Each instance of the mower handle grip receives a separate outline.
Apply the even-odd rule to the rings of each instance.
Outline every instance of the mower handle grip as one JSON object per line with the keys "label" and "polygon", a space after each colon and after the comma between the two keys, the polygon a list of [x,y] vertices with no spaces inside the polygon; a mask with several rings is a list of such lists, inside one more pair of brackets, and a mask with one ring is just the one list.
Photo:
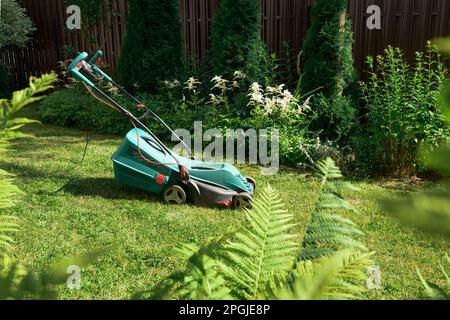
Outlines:
{"label": "mower handle grip", "polygon": [[73,60],[69,67],[69,71],[70,71],[76,68],[80,62],[85,61],[88,57],[88,53],[84,52],[82,52]]}
{"label": "mower handle grip", "polygon": [[104,79],[109,82],[112,82],[112,78],[103,71],[100,69],[99,64],[103,56],[103,52],[100,50],[97,51],[97,52],[92,58],[89,62],[89,64],[95,73]]}
{"label": "mower handle grip", "polygon": [[94,65],[98,65],[98,64],[101,60],[103,56],[103,52],[100,50],[98,50],[96,54],[90,59],[89,63],[91,66]]}
{"label": "mower handle grip", "polygon": [[88,54],[85,52],[83,52],[77,56],[72,62],[69,67],[69,73],[73,75],[74,77],[75,78],[83,82],[90,87],[95,87],[95,84],[80,72],[81,66],[79,65],[85,63],[86,58],[87,60]]}

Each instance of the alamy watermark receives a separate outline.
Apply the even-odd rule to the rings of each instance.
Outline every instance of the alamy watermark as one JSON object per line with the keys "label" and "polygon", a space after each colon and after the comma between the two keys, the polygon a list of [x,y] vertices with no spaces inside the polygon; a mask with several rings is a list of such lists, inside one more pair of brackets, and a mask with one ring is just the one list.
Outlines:
{"label": "alamy watermark", "polygon": [[371,15],[367,18],[366,25],[369,30],[380,30],[381,28],[381,8],[377,5],[370,5],[367,9],[367,14]]}
{"label": "alamy watermark", "polygon": [[67,20],[66,21],[66,27],[70,30],[81,30],[81,10],[79,6],[75,5],[70,5],[69,7],[68,5],[66,12],[68,16]]}
{"label": "alamy watermark", "polygon": [[368,267],[367,272],[367,288],[370,290],[381,290],[382,288],[382,275],[380,266],[376,265],[372,265]]}
{"label": "alamy watermark", "polygon": [[67,268],[66,272],[69,276],[66,281],[66,285],[69,290],[80,290],[81,288],[81,268],[75,265],[71,265]]}
{"label": "alamy watermark", "polygon": [[[66,22],[66,27],[70,30],[81,30],[81,8],[77,5],[71,5],[67,7],[66,12],[68,16]],[[380,6],[376,5],[368,5],[366,12],[369,15],[366,21],[366,25],[369,30],[381,30],[381,10]],[[2,0],[0,0],[0,20],[1,18],[1,6]]]}

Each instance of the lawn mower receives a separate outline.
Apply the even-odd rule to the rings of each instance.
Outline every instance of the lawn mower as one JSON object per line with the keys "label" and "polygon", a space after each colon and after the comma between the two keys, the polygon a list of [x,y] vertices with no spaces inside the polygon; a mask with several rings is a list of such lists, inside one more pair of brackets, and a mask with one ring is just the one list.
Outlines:
{"label": "lawn mower", "polygon": [[[163,201],[169,204],[178,204],[191,203],[202,206],[232,208],[238,209],[251,208],[251,202],[256,186],[255,182],[252,178],[243,176],[233,165],[226,163],[205,162],[196,160],[191,156],[183,157],[173,152],[143,123],[144,119],[151,116],[158,121],[189,150],[186,145],[166,123],[156,114],[116,82],[100,68],[103,53],[99,50],[94,57],[87,62],[88,55],[85,51],[77,56],[70,65],[69,73],[76,79],[82,82],[86,88],[93,97],[127,117],[134,128],[128,132],[118,150],[112,157],[116,182],[120,184],[130,186],[156,194],[160,194]],[[128,110],[120,105],[95,83],[97,81],[105,81],[110,83],[121,91],[135,103],[137,108],[143,109],[145,113],[142,117],[137,117]]]}

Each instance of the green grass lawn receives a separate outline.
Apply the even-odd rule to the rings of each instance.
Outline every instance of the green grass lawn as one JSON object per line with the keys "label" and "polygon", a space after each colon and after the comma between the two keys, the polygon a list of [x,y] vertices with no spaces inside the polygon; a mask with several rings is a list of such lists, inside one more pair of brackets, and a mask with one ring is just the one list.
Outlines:
{"label": "green grass lawn", "polygon": [[[242,221],[244,213],[226,210],[217,210],[187,206],[170,206],[160,203],[156,197],[137,190],[120,187],[115,184],[110,157],[120,144],[120,137],[92,135],[85,162],[79,166],[85,143],[85,132],[46,125],[37,124],[28,126],[24,131],[34,134],[35,138],[18,141],[10,162],[1,165],[8,171],[17,175],[17,184],[26,193],[19,204],[8,212],[18,215],[21,220],[21,230],[15,237],[17,241],[15,254],[21,263],[38,271],[63,258],[84,253],[94,249],[108,247],[113,248],[95,263],[82,270],[82,288],[78,291],[70,291],[61,285],[60,297],[64,299],[129,299],[135,291],[150,289],[159,281],[173,271],[181,269],[183,265],[174,250],[183,243],[200,242],[209,237],[218,235],[228,227]],[[371,292],[374,298],[399,299],[419,299],[422,289],[415,270],[418,266],[428,280],[443,284],[438,264],[448,250],[448,245],[443,239],[435,239],[412,228],[404,227],[381,211],[378,202],[383,197],[400,195],[415,188],[399,182],[383,182],[365,181],[356,183],[362,190],[350,196],[351,202],[360,211],[346,214],[365,230],[368,247],[376,252],[375,261],[381,268],[384,288],[381,292]],[[279,191],[289,210],[294,213],[297,224],[297,233],[301,235],[316,199],[317,181],[294,170],[284,169],[276,176],[260,176],[258,167],[241,167],[243,172],[256,178],[259,188],[269,183]],[[70,182],[60,193],[54,193],[69,181]]]}

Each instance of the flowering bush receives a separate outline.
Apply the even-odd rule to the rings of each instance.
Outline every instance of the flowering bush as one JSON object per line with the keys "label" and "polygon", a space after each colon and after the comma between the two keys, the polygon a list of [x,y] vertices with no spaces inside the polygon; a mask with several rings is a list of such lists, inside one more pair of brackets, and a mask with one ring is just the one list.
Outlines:
{"label": "flowering bush", "polygon": [[253,107],[253,114],[258,125],[258,127],[267,126],[272,126],[277,125],[286,130],[300,123],[304,118],[304,112],[310,109],[309,102],[311,98],[307,98],[303,103],[288,90],[284,90],[284,85],[272,86],[268,86],[264,89],[256,82],[251,85],[249,96],[250,100],[249,105]]}

